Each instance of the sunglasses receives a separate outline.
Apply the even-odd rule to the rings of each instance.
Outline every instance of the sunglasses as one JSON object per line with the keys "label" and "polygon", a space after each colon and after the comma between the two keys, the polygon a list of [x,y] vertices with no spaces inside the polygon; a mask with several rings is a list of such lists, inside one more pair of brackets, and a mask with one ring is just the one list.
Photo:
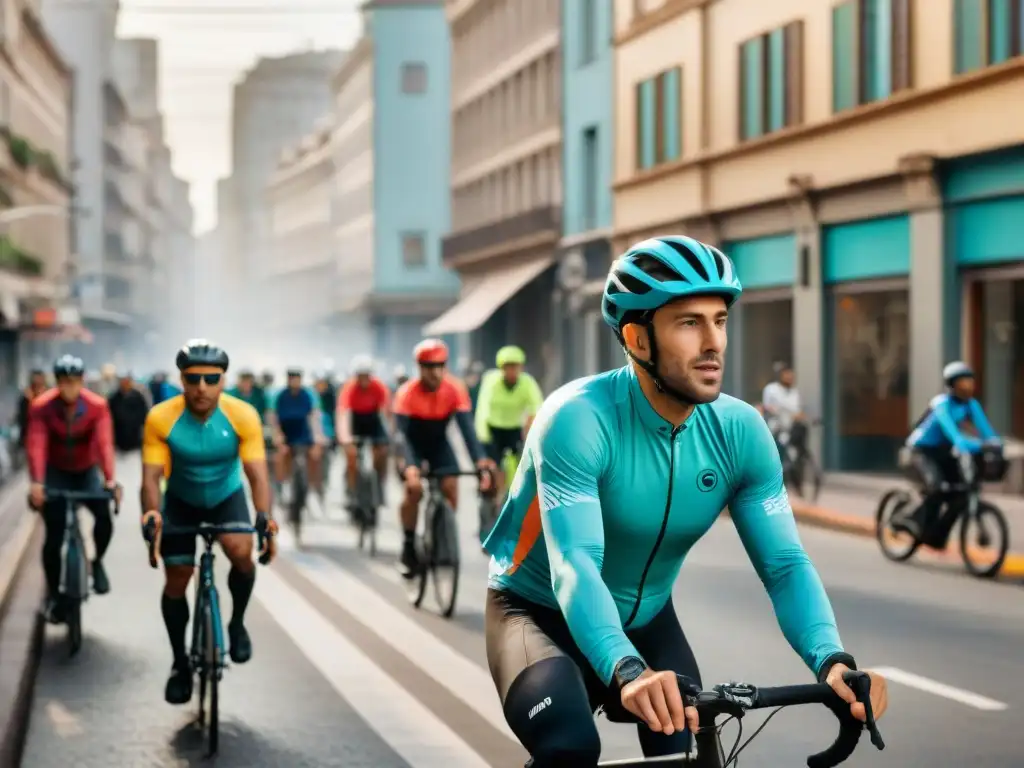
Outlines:
{"label": "sunglasses", "polygon": [[220,383],[223,374],[219,373],[185,373],[183,376],[186,383],[190,385],[198,385],[201,381],[210,386],[214,386]]}
{"label": "sunglasses", "polygon": [[440,369],[445,367],[446,363],[423,362],[425,363],[420,363],[420,367],[427,369]]}

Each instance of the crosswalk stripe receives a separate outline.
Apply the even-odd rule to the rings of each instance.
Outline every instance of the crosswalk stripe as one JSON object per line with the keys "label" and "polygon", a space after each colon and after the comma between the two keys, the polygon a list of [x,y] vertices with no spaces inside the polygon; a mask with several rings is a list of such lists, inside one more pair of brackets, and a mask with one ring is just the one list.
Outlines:
{"label": "crosswalk stripe", "polygon": [[290,639],[333,687],[381,737],[385,742],[407,762],[420,768],[487,768],[488,764],[442,721],[350,642],[299,593],[268,568],[260,577],[260,587],[254,594]]}
{"label": "crosswalk stripe", "polygon": [[340,607],[353,616],[502,733],[516,740],[506,722],[489,673],[462,655],[390,604],[375,591],[345,570],[323,556],[307,555],[292,561],[300,573]]}

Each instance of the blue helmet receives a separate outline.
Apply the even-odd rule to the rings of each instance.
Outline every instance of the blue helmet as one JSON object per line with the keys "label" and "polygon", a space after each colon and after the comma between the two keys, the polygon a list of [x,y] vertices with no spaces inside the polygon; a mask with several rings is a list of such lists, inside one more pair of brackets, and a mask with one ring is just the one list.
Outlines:
{"label": "blue helmet", "polygon": [[603,292],[602,313],[605,322],[618,332],[624,316],[627,312],[651,312],[678,298],[695,295],[722,295],[730,306],[742,294],[742,287],[730,259],[717,248],[685,236],[672,236],[647,239],[635,245],[613,263]]}

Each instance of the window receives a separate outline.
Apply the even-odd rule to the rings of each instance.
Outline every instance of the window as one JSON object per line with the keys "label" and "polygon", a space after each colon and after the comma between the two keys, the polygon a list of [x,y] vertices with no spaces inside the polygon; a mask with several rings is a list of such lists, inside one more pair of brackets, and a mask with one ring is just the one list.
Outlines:
{"label": "window", "polygon": [[802,47],[803,24],[798,21],[747,41],[740,46],[740,140],[753,139],[802,122]]}
{"label": "window", "polygon": [[954,70],[957,75],[984,67],[1001,63],[1024,53],[1024,0],[954,0]]}
{"label": "window", "polygon": [[583,147],[582,182],[584,186],[582,197],[583,202],[582,225],[584,231],[593,230],[597,225],[598,212],[599,170],[598,166],[599,158],[598,129],[595,125],[583,131]]}
{"label": "window", "polygon": [[421,94],[426,92],[427,88],[427,69],[424,63],[416,62],[418,63],[403,63],[401,71],[401,89],[403,93],[410,94]]}
{"label": "window", "polygon": [[637,169],[643,170],[678,159],[681,155],[681,68],[675,67],[636,85],[636,107]]}
{"label": "window", "polygon": [[910,0],[849,0],[833,8],[832,23],[833,51],[833,110],[837,112],[887,98],[894,93],[911,87],[910,16]]}
{"label": "window", "polygon": [[425,237],[423,233],[404,233],[401,238],[402,254],[402,259],[404,267],[420,267],[425,266],[426,262],[425,243]]}
{"label": "window", "polygon": [[581,0],[580,9],[580,66],[586,65],[592,62],[597,58],[598,42],[598,31],[597,8],[596,0]]}

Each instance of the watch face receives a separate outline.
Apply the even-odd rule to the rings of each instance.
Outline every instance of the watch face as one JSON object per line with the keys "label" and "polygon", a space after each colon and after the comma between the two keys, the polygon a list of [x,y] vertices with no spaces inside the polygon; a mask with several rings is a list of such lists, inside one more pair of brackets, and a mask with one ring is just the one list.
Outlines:
{"label": "watch face", "polygon": [[628,659],[620,666],[619,677],[625,682],[631,682],[640,676],[643,672],[645,668],[644,664],[637,659]]}

